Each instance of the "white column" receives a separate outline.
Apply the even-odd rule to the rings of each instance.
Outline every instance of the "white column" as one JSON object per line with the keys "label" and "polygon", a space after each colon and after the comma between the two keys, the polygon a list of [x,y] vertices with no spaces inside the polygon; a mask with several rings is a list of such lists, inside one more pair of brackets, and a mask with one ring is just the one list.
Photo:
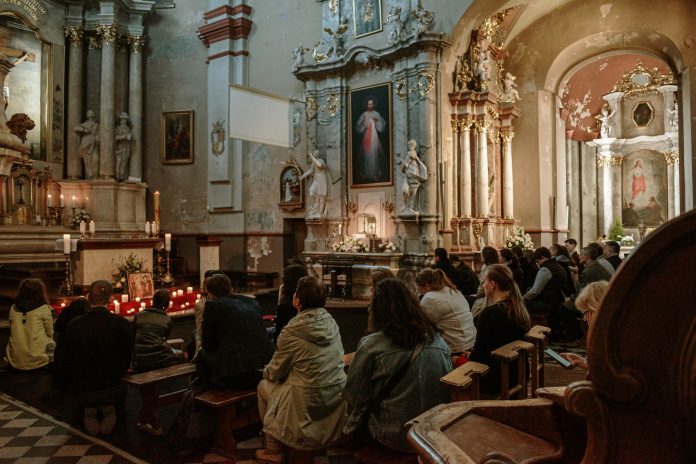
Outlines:
{"label": "white column", "polygon": [[488,188],[488,165],[487,142],[487,130],[491,124],[487,121],[476,121],[476,127],[478,136],[476,165],[477,169],[476,189],[477,209],[476,213],[478,218],[484,218],[488,216],[488,205],[489,201]]}
{"label": "white column", "polygon": [[601,169],[602,179],[601,183],[602,193],[602,201],[599,206],[601,210],[599,215],[602,219],[602,223],[600,226],[600,235],[604,234],[608,234],[613,222],[612,198],[613,194],[612,189],[611,152],[602,152],[597,154],[597,166]]}
{"label": "white column", "polygon": [[507,131],[502,133],[503,145],[503,195],[502,216],[510,219],[514,217],[513,208],[513,178],[512,155],[512,140],[515,132]]}
{"label": "white column", "polygon": [[115,175],[114,142],[115,128],[115,88],[114,84],[115,64],[115,43],[118,33],[116,24],[98,25],[97,32],[102,41],[100,95],[100,109],[99,132],[100,136],[99,155],[99,178],[108,179],[113,179]]}
{"label": "white column", "polygon": [[142,152],[143,138],[142,121],[143,117],[142,113],[143,103],[142,60],[142,54],[145,42],[144,36],[130,35],[128,39],[130,47],[129,86],[129,100],[128,111],[132,125],[132,132],[134,139],[134,143],[132,146],[129,164],[129,178],[138,181],[142,181]]}
{"label": "white column", "polygon": [[81,123],[83,108],[82,100],[83,94],[83,48],[84,32],[82,27],[78,26],[67,26],[64,28],[66,37],[70,43],[69,54],[68,84],[67,133],[66,143],[67,147],[67,177],[70,179],[76,179],[80,177],[81,171],[81,161],[78,152],[78,135],[73,132],[74,127]]}
{"label": "white column", "polygon": [[461,153],[461,213],[462,217],[470,218],[472,215],[472,179],[471,156],[471,142],[470,138],[471,134],[470,129],[472,124],[471,121],[461,121],[460,127]]}
{"label": "white column", "polygon": [[451,183],[446,186],[448,192],[446,195],[451,203],[451,213],[447,218],[449,229],[449,222],[453,217],[458,217],[461,209],[459,202],[459,188],[458,173],[460,172],[459,167],[459,122],[455,119],[451,120],[452,138],[452,145],[451,156],[449,162],[450,175],[449,180]]}

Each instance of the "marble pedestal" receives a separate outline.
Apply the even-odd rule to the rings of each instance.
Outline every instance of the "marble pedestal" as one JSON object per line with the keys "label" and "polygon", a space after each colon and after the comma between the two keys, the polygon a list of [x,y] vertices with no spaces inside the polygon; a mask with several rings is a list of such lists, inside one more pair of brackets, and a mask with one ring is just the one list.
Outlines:
{"label": "marble pedestal", "polygon": [[137,258],[143,260],[143,272],[153,272],[153,249],[163,247],[163,239],[156,238],[154,239],[109,239],[79,240],[77,246],[77,252],[75,256],[74,271],[74,283],[78,285],[88,285],[97,280],[102,280],[112,281],[112,275],[121,257],[126,258],[132,253]]}

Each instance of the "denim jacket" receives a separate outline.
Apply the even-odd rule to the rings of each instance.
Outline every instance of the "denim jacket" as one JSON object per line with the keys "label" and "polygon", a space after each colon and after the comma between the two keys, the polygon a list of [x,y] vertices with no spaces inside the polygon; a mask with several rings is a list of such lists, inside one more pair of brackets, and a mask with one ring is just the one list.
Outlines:
{"label": "denim jacket", "polygon": [[[403,426],[408,421],[436,405],[449,402],[449,392],[440,385],[439,378],[451,371],[451,361],[448,346],[438,333],[427,341],[422,350],[413,361],[404,376],[366,421],[371,435],[384,445],[397,450],[410,451],[406,441],[406,431]],[[347,403],[347,416],[343,431],[346,435],[353,433],[365,422],[363,417],[369,405],[382,389],[388,380],[404,363],[409,362],[413,350],[397,346],[381,332],[376,332],[361,339],[350,367],[343,395]]]}

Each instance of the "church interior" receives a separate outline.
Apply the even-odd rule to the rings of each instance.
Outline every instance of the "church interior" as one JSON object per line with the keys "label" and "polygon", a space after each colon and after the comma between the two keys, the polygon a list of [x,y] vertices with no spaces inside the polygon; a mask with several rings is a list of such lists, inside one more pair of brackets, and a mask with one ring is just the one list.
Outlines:
{"label": "church interior", "polygon": [[[575,340],[554,340],[556,330],[518,345],[508,360],[527,373],[519,400],[479,398],[477,362],[468,362],[461,400],[430,408],[407,425],[410,454],[368,450],[353,443],[319,453],[285,450],[286,462],[448,462],[694,462],[696,426],[696,318],[693,262],[696,256],[694,121],[696,74],[696,12],[692,0],[141,0],[9,0],[0,2],[0,262],[0,349],[11,343],[17,290],[25,279],[41,279],[54,318],[101,280],[113,285],[108,311],[130,321],[152,303],[156,290],[166,289],[172,338],[188,342],[202,324],[195,307],[206,298],[204,283],[211,269],[225,273],[234,291],[254,298],[269,329],[276,319],[288,265],[300,266],[326,290],[326,309],[337,322],[346,354],[361,348],[375,291],[374,272],[387,269],[413,293],[423,292],[418,277],[440,262],[437,250],[475,273],[483,287],[464,296],[486,300],[486,249],[518,249],[531,268],[544,267],[538,249],[575,243],[581,273],[593,242],[614,250],[625,261],[611,270],[608,291],[591,323],[573,300],[587,282],[568,273],[571,322],[586,330]],[[163,408],[161,427],[143,431],[142,411],[157,391],[129,382],[125,418],[120,415],[115,434],[95,437],[76,426],[51,385],[51,371],[9,368],[0,372],[0,421],[21,421],[0,426],[0,462],[254,462],[262,420],[244,425],[229,442],[232,409],[224,405],[228,449],[220,451],[220,421],[212,450],[185,457],[173,453],[164,430],[179,418],[181,400]],[[555,308],[539,316],[528,302],[538,284],[534,277],[524,285],[512,284],[528,305],[533,327],[556,325]],[[542,350],[548,347],[586,357],[588,370],[564,369]],[[174,387],[185,387],[193,368],[175,377]]]}

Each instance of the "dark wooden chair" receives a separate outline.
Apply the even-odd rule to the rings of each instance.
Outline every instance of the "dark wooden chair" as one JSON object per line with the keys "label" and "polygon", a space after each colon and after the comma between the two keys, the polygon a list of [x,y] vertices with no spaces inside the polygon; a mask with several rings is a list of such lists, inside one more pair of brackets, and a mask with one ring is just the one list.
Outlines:
{"label": "dark wooden chair", "polygon": [[530,463],[534,462],[612,464],[657,463],[666,464],[696,462],[696,328],[696,289],[693,267],[696,257],[696,209],[675,218],[647,236],[617,271],[594,319],[588,346],[589,380],[578,381],[557,389],[541,388],[537,390],[538,398],[515,401],[471,401],[440,405],[414,419],[407,437],[423,463]]}
{"label": "dark wooden chair", "polygon": [[531,385],[531,396],[536,397],[536,390],[541,387],[544,387],[544,351],[547,347],[548,343],[547,336],[552,330],[548,327],[540,325],[534,325],[525,335],[525,339],[534,345],[530,361]]}
{"label": "dark wooden chair", "polygon": [[[534,344],[520,340],[516,340],[501,347],[491,352],[492,356],[500,361],[501,367],[501,393],[498,399],[512,399],[517,398],[522,399],[527,397],[528,376],[527,371],[528,359],[534,352]],[[510,365],[513,361],[517,363],[517,383],[511,387],[509,382],[510,378]]]}

